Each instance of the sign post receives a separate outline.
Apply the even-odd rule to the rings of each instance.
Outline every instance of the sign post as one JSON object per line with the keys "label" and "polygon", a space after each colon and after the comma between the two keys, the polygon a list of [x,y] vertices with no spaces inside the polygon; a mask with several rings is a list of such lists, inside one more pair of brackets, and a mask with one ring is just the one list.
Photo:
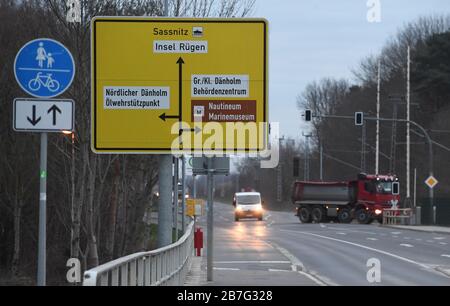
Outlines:
{"label": "sign post", "polygon": [[73,58],[69,50],[59,42],[48,38],[40,38],[28,42],[21,48],[15,58],[14,67],[15,77],[20,87],[27,93],[39,99],[14,99],[13,130],[20,132],[41,132],[40,157],[40,182],[39,205],[39,232],[37,282],[38,286],[46,286],[46,212],[47,190],[47,151],[48,137],[47,132],[74,131],[74,104],[72,100],[59,100],[49,99],[61,94],[70,87],[75,75],[75,66]]}
{"label": "sign post", "polygon": [[[255,153],[268,149],[268,103],[267,78],[268,46],[267,42],[268,28],[267,21],[263,19],[217,18],[198,19],[129,17],[96,17],[91,20],[92,126],[91,148],[96,153],[114,153],[193,154],[197,156],[248,153]],[[219,159],[205,157],[197,173],[194,158],[193,175],[208,174],[208,219],[207,246],[208,280],[212,280],[213,226],[213,179],[215,174],[229,173],[229,160],[225,158],[226,168],[216,163]],[[161,217],[165,211],[163,206],[169,204],[171,193],[165,195],[160,191],[161,197],[159,206]],[[171,183],[167,180],[165,170],[160,167],[160,189],[164,188]],[[162,240],[164,219],[159,218],[158,238]]]}
{"label": "sign post", "polygon": [[430,221],[433,225],[434,224],[436,223],[436,219],[435,217],[433,201],[434,193],[434,187],[438,184],[438,180],[434,177],[432,173],[431,173],[429,177],[425,180],[425,184],[429,187],[430,199],[430,207],[429,209]]}
{"label": "sign post", "polygon": [[38,259],[37,282],[38,286],[46,286],[46,215],[47,181],[47,152],[48,136],[46,132],[41,133],[40,154],[40,185],[39,208],[39,230],[38,253]]}
{"label": "sign post", "polygon": [[214,230],[213,223],[214,220],[213,207],[214,198],[213,193],[214,179],[213,170],[214,172],[213,165],[213,157],[207,159],[207,167],[208,171],[207,176],[207,281],[213,281],[213,228]]}

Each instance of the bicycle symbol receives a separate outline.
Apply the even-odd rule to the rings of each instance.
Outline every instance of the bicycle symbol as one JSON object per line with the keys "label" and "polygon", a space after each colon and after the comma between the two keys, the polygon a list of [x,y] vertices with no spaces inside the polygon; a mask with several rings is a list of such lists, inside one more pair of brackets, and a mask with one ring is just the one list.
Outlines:
{"label": "bicycle symbol", "polygon": [[30,80],[28,84],[29,89],[33,91],[38,91],[41,87],[42,86],[46,88],[51,92],[55,92],[60,88],[60,84],[58,81],[51,78],[52,74],[50,73],[46,75],[42,75],[42,73],[38,72],[36,76],[36,78]]}

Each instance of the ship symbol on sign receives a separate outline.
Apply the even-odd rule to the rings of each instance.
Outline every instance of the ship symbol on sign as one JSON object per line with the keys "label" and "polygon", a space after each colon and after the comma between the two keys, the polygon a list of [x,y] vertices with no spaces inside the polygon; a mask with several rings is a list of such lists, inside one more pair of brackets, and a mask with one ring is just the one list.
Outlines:
{"label": "ship symbol on sign", "polygon": [[202,37],[203,35],[203,27],[193,27],[193,37]]}

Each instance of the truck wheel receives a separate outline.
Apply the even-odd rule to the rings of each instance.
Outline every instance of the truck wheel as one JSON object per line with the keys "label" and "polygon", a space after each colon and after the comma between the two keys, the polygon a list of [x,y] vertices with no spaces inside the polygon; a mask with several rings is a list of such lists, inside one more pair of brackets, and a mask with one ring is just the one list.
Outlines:
{"label": "truck wheel", "polygon": [[305,207],[301,207],[298,212],[299,220],[303,223],[310,223],[311,221],[311,216],[310,209],[309,209]]}
{"label": "truck wheel", "polygon": [[360,209],[356,211],[356,217],[357,221],[361,224],[369,224],[371,220],[371,218],[369,212],[365,209]]}
{"label": "truck wheel", "polygon": [[311,214],[312,215],[312,219],[315,223],[319,223],[323,221],[324,217],[324,212],[322,208],[320,207],[314,207]]}
{"label": "truck wheel", "polygon": [[339,210],[337,218],[338,218],[339,223],[350,223],[352,220],[350,209],[346,208],[344,208]]}

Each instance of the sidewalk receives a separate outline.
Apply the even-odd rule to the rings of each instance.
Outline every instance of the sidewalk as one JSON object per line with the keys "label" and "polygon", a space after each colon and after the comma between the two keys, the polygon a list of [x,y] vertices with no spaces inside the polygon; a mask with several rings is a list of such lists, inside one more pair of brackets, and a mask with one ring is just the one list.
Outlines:
{"label": "sidewalk", "polygon": [[382,227],[395,228],[400,229],[417,231],[433,233],[448,234],[450,234],[450,227],[438,226],[426,226],[406,225],[381,225]]}
{"label": "sidewalk", "polygon": [[218,269],[213,270],[214,281],[207,281],[206,264],[206,257],[204,256],[199,257],[194,256],[191,263],[191,267],[187,275],[184,286],[269,286],[325,286],[326,284],[315,277],[313,277],[307,273],[300,271],[290,272],[292,271],[272,271],[269,276],[267,272],[254,270],[230,271]]}
{"label": "sidewalk", "polygon": [[205,256],[192,256],[191,266],[185,280],[184,286],[205,286],[207,283],[206,278],[207,278],[205,266],[206,260]]}

